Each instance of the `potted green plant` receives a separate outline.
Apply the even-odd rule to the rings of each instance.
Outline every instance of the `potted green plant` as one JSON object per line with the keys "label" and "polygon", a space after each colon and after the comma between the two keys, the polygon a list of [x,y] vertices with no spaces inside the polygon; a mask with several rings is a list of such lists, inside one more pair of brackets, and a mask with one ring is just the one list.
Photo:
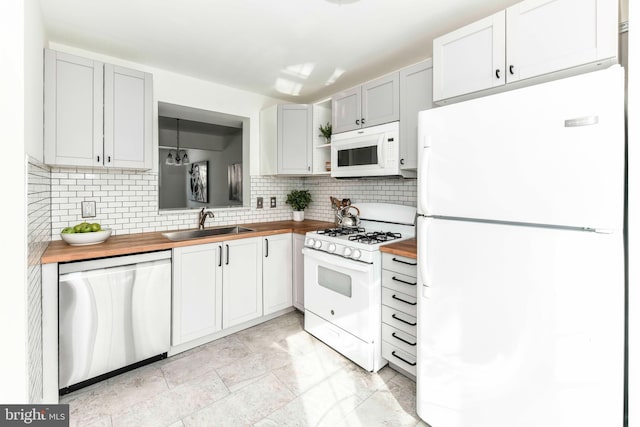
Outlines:
{"label": "potted green plant", "polygon": [[320,125],[319,129],[321,133],[321,137],[322,135],[324,137],[327,144],[331,142],[332,128],[331,122],[330,124],[328,121],[326,125]]}
{"label": "potted green plant", "polygon": [[287,195],[286,204],[292,205],[293,213],[293,221],[304,221],[304,209],[309,206],[312,201],[311,195],[308,190],[293,190]]}

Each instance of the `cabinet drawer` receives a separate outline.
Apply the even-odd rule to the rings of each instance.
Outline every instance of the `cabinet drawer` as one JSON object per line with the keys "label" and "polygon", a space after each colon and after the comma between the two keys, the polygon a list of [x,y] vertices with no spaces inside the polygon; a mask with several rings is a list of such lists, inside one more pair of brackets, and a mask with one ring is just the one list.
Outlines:
{"label": "cabinet drawer", "polygon": [[416,356],[417,341],[415,336],[406,333],[383,323],[382,326],[382,340],[387,343],[397,347],[410,354]]}
{"label": "cabinet drawer", "polygon": [[382,286],[388,288],[395,290],[414,297],[417,295],[417,281],[416,277],[410,276],[393,271],[387,270],[382,270]]}
{"label": "cabinet drawer", "polygon": [[393,271],[417,278],[417,260],[412,258],[405,257],[387,253],[383,253],[382,264],[382,268],[384,269]]}
{"label": "cabinet drawer", "polygon": [[414,317],[414,319],[417,315],[417,299],[409,295],[390,289],[383,287],[382,290],[382,304],[388,306]]}
{"label": "cabinet drawer", "polygon": [[417,361],[416,357],[396,347],[385,342],[382,342],[382,356],[386,359],[391,363],[403,369],[411,374],[415,376],[416,374],[416,367]]}
{"label": "cabinet drawer", "polygon": [[413,336],[417,336],[416,325],[417,325],[417,321],[416,317],[401,312],[385,305],[382,305],[382,322],[401,330]]}

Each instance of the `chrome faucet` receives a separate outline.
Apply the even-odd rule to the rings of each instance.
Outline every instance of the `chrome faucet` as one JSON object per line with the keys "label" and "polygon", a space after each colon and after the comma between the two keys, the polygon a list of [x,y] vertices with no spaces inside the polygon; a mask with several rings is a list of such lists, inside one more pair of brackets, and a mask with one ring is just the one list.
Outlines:
{"label": "chrome faucet", "polygon": [[205,211],[205,207],[204,209],[203,207],[199,214],[199,229],[204,229],[205,225],[205,220],[206,222],[207,217],[214,218],[214,213],[210,211]]}

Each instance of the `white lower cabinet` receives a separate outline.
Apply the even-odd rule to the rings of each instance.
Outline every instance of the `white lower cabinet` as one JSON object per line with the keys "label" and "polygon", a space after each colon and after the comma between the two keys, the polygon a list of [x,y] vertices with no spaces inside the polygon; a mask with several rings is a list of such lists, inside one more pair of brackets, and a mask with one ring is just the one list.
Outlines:
{"label": "white lower cabinet", "polygon": [[304,260],[302,250],[304,247],[305,235],[293,233],[293,238],[292,264],[293,271],[292,275],[293,283],[293,306],[299,310],[304,311]]}
{"label": "white lower cabinet", "polygon": [[292,306],[292,238],[290,233],[270,236],[263,238],[262,272],[263,276],[263,314],[267,315]]}
{"label": "white lower cabinet", "polygon": [[223,242],[222,278],[223,276],[222,293],[223,309],[222,324],[223,328],[227,328],[263,316],[262,267],[261,260],[262,250],[261,245],[262,239],[257,237]]}
{"label": "white lower cabinet", "polygon": [[216,332],[222,329],[222,270],[218,264],[221,253],[221,243],[216,243],[205,244],[183,247],[173,249],[172,327],[171,345],[175,346]]}
{"label": "white lower cabinet", "polygon": [[230,327],[263,316],[262,297],[262,258],[261,238],[251,238],[173,248],[172,325],[172,346],[177,346],[206,336]]}
{"label": "white lower cabinet", "polygon": [[384,253],[382,263],[382,356],[392,364],[415,376],[417,361],[417,330],[416,308],[417,304],[417,264],[415,259]]}

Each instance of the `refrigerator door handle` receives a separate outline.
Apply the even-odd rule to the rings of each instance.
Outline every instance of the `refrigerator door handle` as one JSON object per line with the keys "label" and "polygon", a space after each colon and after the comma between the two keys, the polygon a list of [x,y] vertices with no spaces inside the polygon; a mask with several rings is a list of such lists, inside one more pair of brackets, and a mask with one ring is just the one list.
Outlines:
{"label": "refrigerator door handle", "polygon": [[[428,211],[427,188],[428,183],[427,178],[428,172],[429,152],[430,148],[427,144],[421,150],[420,155],[418,173],[418,199],[419,203],[418,210],[419,214],[428,215]],[[425,144],[429,143],[429,138],[425,139]]]}
{"label": "refrigerator door handle", "polygon": [[[418,239],[417,255],[418,265],[418,272],[419,282],[422,287],[423,291],[426,291],[430,285],[428,280],[427,269],[428,256],[427,251],[427,242],[428,230],[433,219],[426,217],[420,217],[418,230],[419,234]],[[431,293],[429,292],[423,292],[423,294],[426,298]]]}

